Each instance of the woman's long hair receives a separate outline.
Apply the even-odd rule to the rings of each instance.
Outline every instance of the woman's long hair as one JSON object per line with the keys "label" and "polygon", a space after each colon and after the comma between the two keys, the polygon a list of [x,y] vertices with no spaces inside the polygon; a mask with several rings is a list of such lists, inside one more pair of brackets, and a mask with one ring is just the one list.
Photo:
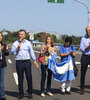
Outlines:
{"label": "woman's long hair", "polygon": [[53,37],[51,36],[47,36],[45,42],[46,45],[47,43],[47,38],[50,37],[51,39],[51,46],[53,47],[54,46]]}
{"label": "woman's long hair", "polygon": [[3,39],[3,35],[1,31],[0,33],[2,37],[2,41],[0,41],[2,45],[3,43],[4,45]]}

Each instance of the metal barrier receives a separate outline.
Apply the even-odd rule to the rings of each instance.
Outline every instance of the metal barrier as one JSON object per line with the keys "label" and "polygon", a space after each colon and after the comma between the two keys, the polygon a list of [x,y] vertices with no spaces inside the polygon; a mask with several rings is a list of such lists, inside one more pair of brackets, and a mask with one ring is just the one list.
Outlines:
{"label": "metal barrier", "polygon": [[[33,43],[32,41],[32,45],[34,46],[38,46],[39,47],[43,44],[45,43],[43,42],[37,42]],[[55,47],[57,48],[61,48],[59,47],[63,44],[61,43],[55,43]],[[79,50],[80,45],[74,45],[75,49],[78,50]]]}

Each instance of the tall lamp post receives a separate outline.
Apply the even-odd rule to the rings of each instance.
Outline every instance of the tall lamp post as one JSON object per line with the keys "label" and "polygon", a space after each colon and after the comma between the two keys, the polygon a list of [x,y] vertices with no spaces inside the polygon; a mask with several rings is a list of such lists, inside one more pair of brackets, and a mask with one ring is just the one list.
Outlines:
{"label": "tall lamp post", "polygon": [[88,12],[88,26],[90,26],[90,11],[88,7],[85,3],[80,1],[81,0],[74,0],[82,4],[87,8]]}

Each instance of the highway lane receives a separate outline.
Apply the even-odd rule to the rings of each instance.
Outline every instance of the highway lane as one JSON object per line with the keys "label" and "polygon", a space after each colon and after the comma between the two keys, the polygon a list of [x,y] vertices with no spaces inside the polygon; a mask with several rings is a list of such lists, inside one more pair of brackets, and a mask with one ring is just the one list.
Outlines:
{"label": "highway lane", "polygon": [[[47,97],[43,98],[40,95],[40,83],[41,77],[40,73],[36,67],[35,68],[34,64],[32,64],[32,69],[33,85],[33,98],[34,96],[33,100],[89,100],[90,98],[90,69],[89,67],[87,72],[86,79],[86,86],[85,91],[86,91],[85,95],[82,96],[79,94],[80,90],[80,86],[79,88],[80,82],[80,64],[77,64],[77,65],[79,69],[79,73],[77,78],[76,76],[76,79],[72,81],[72,87],[71,91],[72,95],[67,95],[63,96],[60,91],[60,83],[53,80],[53,77],[52,80],[52,91],[54,95],[55,96],[51,97],[47,95],[45,96]],[[5,92],[7,99],[8,100],[17,100],[18,92],[18,87],[17,83],[18,84],[16,71],[15,64],[15,56],[12,56],[11,52],[10,54],[7,58],[7,65],[8,65],[6,74],[5,79]],[[24,85],[25,97],[21,100],[28,100],[27,95],[27,84],[26,77],[24,81]],[[79,52],[77,52],[76,61],[76,62],[80,62],[81,53]],[[40,48],[34,48],[36,57],[37,57],[39,52]],[[41,64],[38,61],[39,65]],[[59,59],[58,59],[59,61],[61,60]]]}

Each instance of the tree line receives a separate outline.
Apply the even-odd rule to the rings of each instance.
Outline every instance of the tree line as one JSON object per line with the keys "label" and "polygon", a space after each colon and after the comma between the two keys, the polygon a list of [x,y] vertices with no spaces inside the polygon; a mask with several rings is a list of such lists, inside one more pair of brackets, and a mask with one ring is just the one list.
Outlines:
{"label": "tree line", "polygon": [[[45,38],[48,35],[52,36],[55,43],[61,43],[64,44],[64,40],[65,40],[65,38],[67,38],[67,37],[72,37],[72,40],[74,40],[72,41],[72,44],[74,44],[74,45],[79,45],[80,44],[81,37],[80,36],[74,36],[73,34],[72,36],[66,35],[64,34],[64,35],[60,35],[61,36],[61,38],[57,38],[57,36],[55,34],[50,34],[50,33],[41,32],[34,35],[35,38],[35,40],[39,40],[40,42],[43,42],[45,40]],[[59,36],[58,37],[59,37]]]}
{"label": "tree line", "polygon": [[[55,43],[62,43],[63,44],[66,37],[68,37],[68,35],[63,34],[65,35],[61,35],[60,34],[61,38],[56,38],[58,37],[54,34],[52,34],[44,32],[40,32],[35,34],[34,35],[34,40],[38,40],[40,42],[44,42],[45,41],[45,37],[49,35],[52,36]],[[7,30],[7,33],[9,34],[5,35],[4,36],[4,41],[7,43],[12,43],[18,39],[19,39],[18,35],[18,31],[14,31],[12,32]],[[81,37],[72,35],[73,36],[69,36],[72,37],[73,41],[74,46],[75,45],[79,45],[80,43]],[[26,37],[26,39],[29,40],[29,35],[27,32]]]}

